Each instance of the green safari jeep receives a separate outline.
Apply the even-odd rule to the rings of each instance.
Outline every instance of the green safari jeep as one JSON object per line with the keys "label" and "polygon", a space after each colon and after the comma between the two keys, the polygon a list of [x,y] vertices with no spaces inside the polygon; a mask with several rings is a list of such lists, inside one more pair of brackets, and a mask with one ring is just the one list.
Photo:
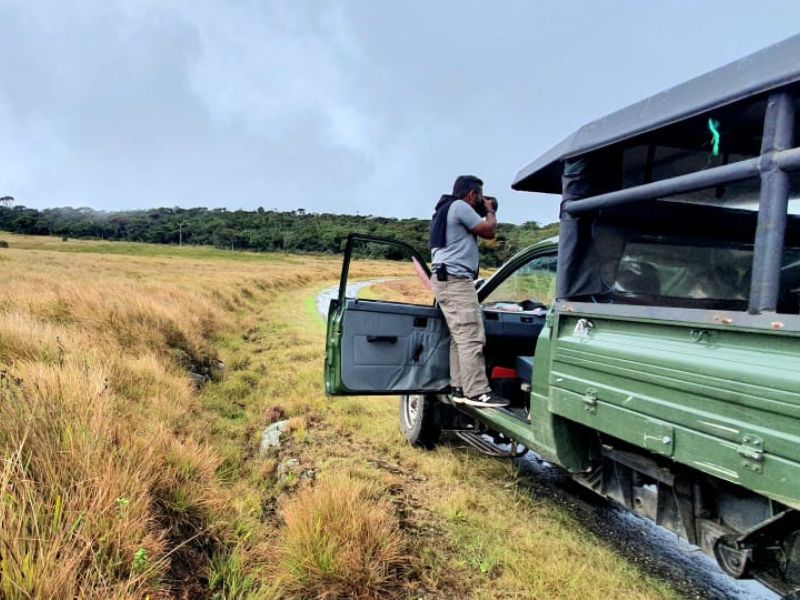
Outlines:
{"label": "green safari jeep", "polygon": [[[515,190],[561,195],[560,239],[544,241],[518,254],[478,288],[487,334],[487,367],[494,390],[512,402],[508,409],[480,409],[451,404],[448,394],[448,331],[439,310],[430,304],[359,298],[348,292],[348,269],[358,243],[404,245],[355,235],[348,239],[339,294],[329,309],[325,369],[326,393],[333,395],[401,395],[400,426],[414,445],[433,446],[443,430],[452,430],[489,453],[495,449],[483,434],[527,448],[569,472],[576,481],[673,531],[716,558],[722,569],[735,578],[753,577],[787,596],[800,590],[800,147],[795,146],[800,130],[800,36],[794,37],[584,126],[519,172],[512,185]],[[418,271],[428,272],[423,258],[406,246]]]}

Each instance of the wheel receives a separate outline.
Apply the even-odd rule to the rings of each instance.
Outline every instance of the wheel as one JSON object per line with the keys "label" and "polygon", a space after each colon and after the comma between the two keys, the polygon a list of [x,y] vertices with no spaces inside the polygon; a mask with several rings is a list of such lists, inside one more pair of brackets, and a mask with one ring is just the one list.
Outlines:
{"label": "wheel", "polygon": [[441,436],[441,427],[437,418],[437,397],[433,395],[405,395],[400,398],[399,406],[400,430],[412,446],[429,449],[435,446]]}

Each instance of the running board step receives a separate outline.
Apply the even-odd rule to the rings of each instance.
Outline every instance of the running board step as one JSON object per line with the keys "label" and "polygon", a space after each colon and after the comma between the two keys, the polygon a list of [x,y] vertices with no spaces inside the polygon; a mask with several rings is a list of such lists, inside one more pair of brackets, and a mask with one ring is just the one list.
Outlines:
{"label": "running board step", "polygon": [[456,436],[470,446],[483,453],[490,456],[502,458],[516,458],[523,455],[529,451],[526,447],[512,442],[509,450],[504,450],[498,447],[487,440],[480,434],[473,432],[460,430],[462,431],[455,431]]}

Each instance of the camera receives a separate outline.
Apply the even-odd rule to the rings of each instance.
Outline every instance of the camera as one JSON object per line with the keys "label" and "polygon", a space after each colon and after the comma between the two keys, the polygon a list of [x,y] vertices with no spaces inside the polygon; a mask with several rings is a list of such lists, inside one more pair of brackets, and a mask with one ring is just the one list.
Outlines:
{"label": "camera", "polygon": [[[479,216],[486,217],[487,211],[484,201],[478,203],[478,205],[475,209]],[[484,199],[491,201],[492,210],[497,211],[498,206],[498,202],[496,198],[491,196],[484,196]]]}

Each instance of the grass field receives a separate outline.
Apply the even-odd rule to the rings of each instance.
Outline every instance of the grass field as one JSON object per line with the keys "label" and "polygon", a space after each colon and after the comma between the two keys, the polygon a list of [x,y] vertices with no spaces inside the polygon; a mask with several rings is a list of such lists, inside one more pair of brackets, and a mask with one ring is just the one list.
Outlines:
{"label": "grass field", "polygon": [[[666,585],[650,579],[581,528],[559,507],[518,488],[513,466],[448,444],[428,453],[408,447],[396,427],[397,399],[325,399],[321,389],[324,324],[314,310],[315,294],[338,279],[340,258],[246,254],[209,249],[67,241],[0,234],[9,245],[0,255],[0,453],[0,598],[577,598],[677,598]],[[283,447],[262,457],[258,449],[263,428],[282,417],[290,420]],[[394,263],[366,262],[354,267],[354,278],[398,277]]]}

